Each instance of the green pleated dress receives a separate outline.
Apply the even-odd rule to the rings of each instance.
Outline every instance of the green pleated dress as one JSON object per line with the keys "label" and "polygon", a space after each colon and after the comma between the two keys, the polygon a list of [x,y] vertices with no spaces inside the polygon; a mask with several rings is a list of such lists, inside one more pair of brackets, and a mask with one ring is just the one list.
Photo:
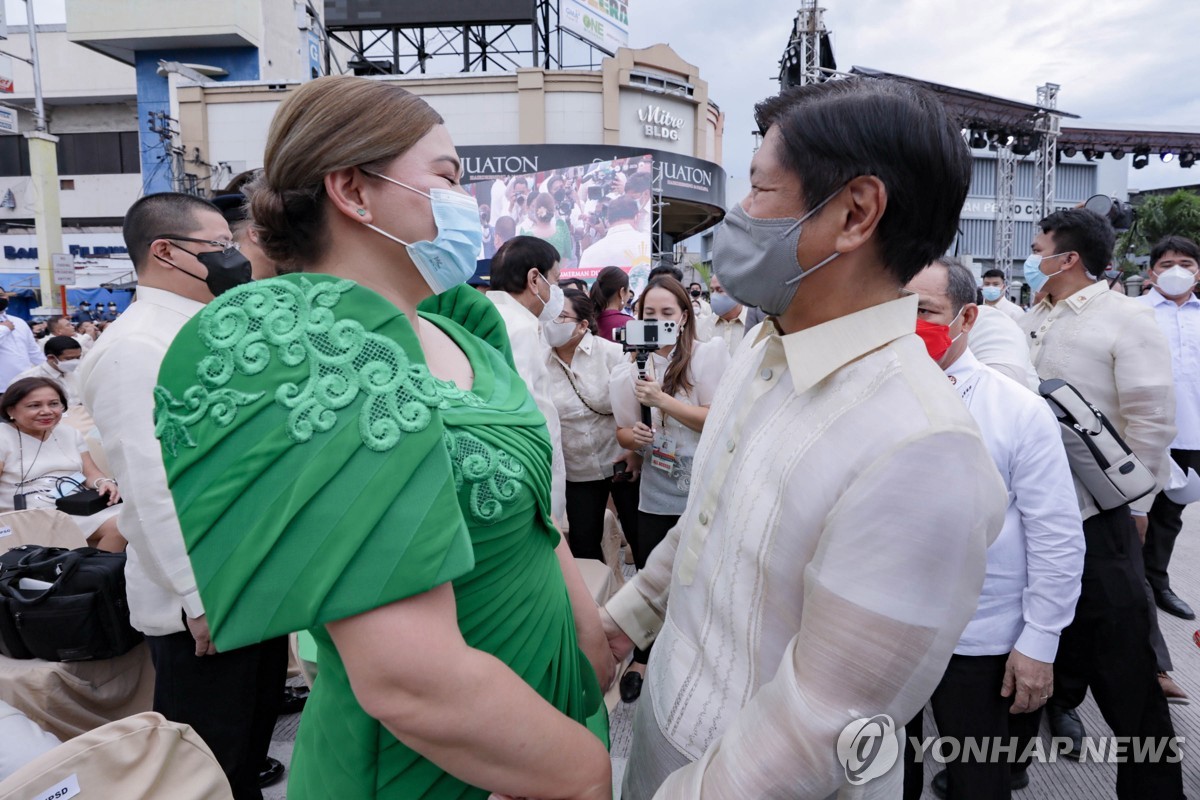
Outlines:
{"label": "green pleated dress", "polygon": [[[310,629],[318,645],[320,672],[300,725],[289,785],[290,800],[325,798],[485,798],[488,792],[462,783],[402,744],[358,705],[325,624],[453,582],[461,631],[468,645],[495,655],[561,712],[607,737],[600,692],[590,665],[578,649],[570,603],[554,549],[560,536],[549,521],[550,446],[544,420],[512,366],[502,321],[487,298],[466,286],[426,302],[421,315],[450,335],[471,361],[475,377],[470,392],[431,377],[408,319],[380,296],[346,280],[320,275],[292,275],[249,284],[222,295],[182,329],[163,363],[156,392],[156,425],[172,493],[216,646],[224,651],[298,630]],[[506,720],[480,720],[479,724],[503,726]]]}

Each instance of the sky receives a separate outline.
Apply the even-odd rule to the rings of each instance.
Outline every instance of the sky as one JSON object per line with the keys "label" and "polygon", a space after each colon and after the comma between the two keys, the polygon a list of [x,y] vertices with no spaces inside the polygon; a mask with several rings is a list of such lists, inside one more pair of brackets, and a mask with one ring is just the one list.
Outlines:
{"label": "sky", "polygon": [[[1059,108],[1083,117],[1065,124],[1200,131],[1200,70],[1196,66],[1196,37],[1200,27],[1200,3],[1195,0],[1054,0],[827,0],[822,3],[839,70],[864,66],[1033,104],[1038,84],[1059,83]],[[734,202],[747,192],[754,102],[778,91],[778,60],[786,45],[799,4],[796,0],[745,0],[733,3],[710,0],[629,0],[630,47],[640,48],[664,42],[699,69],[712,98],[726,115],[723,145],[724,166],[730,177],[728,200]],[[1153,157],[1150,167],[1130,171],[1131,190],[1200,183],[1200,165],[1187,171]]]}
{"label": "sky", "polygon": [[[1200,71],[1196,65],[1196,39],[1200,26],[1199,0],[959,0],[825,0],[825,17],[839,69],[864,66],[1030,103],[1036,100],[1036,87],[1047,82],[1060,83],[1059,107],[1083,118],[1065,124],[1200,131]],[[629,0],[630,47],[641,48],[665,41],[683,58],[700,68],[701,77],[709,82],[710,96],[726,115],[722,160],[730,179],[727,197],[731,203],[745,195],[753,141],[753,103],[778,91],[778,60],[787,44],[799,0]],[[1129,170],[1129,187],[1137,189],[1200,183],[1200,165],[1188,171],[1154,158],[1145,170]],[[65,0],[34,0],[39,25],[65,22]],[[24,0],[3,0],[10,25],[25,24]]]}

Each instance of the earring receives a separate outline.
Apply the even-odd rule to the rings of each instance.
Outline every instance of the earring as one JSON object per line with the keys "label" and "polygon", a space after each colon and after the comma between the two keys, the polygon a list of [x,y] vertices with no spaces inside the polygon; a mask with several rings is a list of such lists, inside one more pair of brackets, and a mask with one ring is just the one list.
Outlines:
{"label": "earring", "polygon": [[358,208],[357,210],[357,214],[361,217],[366,215],[366,210],[362,208]]}

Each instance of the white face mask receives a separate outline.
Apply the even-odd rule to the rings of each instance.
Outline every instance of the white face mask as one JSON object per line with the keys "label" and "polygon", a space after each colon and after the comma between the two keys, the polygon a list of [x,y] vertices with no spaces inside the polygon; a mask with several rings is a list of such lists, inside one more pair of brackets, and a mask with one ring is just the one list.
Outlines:
{"label": "white face mask", "polygon": [[65,374],[73,373],[78,367],[80,363],[78,359],[72,359],[70,360],[59,360],[55,365],[59,371]]}
{"label": "white face mask", "polygon": [[1173,266],[1157,276],[1155,282],[1160,291],[1168,297],[1178,297],[1190,291],[1196,282],[1196,277],[1191,271],[1180,266]]}
{"label": "white face mask", "polygon": [[543,333],[549,345],[554,348],[561,347],[569,342],[575,336],[577,323],[572,320],[563,321],[555,320],[547,323],[543,327]]}
{"label": "white face mask", "polygon": [[565,306],[565,297],[561,288],[549,282],[539,271],[538,277],[549,286],[550,294],[549,300],[543,300],[535,288],[535,293],[543,305],[541,312],[537,315],[540,322],[547,323],[555,321],[562,313]]}

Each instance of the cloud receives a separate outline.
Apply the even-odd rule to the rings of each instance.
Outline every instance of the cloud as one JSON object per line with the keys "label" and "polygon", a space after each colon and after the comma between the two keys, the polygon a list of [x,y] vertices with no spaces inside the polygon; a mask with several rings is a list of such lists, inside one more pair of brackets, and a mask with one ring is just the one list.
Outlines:
{"label": "cloud", "polygon": [[[1170,131],[1200,126],[1200,72],[1193,67],[1195,33],[1200,27],[1200,3],[1175,0],[1141,0],[1137,3],[1097,3],[1092,0],[997,0],[965,2],[949,0],[826,0],[825,24],[830,31],[839,68],[861,65],[1026,102],[1034,102],[1039,83],[1060,83],[1060,108],[1081,115],[1078,125],[1154,125]],[[778,60],[786,46],[798,5],[796,0],[744,0],[740,4],[707,0],[634,0],[631,4],[631,47],[642,47],[662,41],[699,68],[712,97],[726,115],[724,165],[731,178],[728,196],[731,202],[744,194],[753,141],[752,103],[777,91]],[[1200,174],[1156,164],[1130,175],[1131,187],[1200,182]]]}

